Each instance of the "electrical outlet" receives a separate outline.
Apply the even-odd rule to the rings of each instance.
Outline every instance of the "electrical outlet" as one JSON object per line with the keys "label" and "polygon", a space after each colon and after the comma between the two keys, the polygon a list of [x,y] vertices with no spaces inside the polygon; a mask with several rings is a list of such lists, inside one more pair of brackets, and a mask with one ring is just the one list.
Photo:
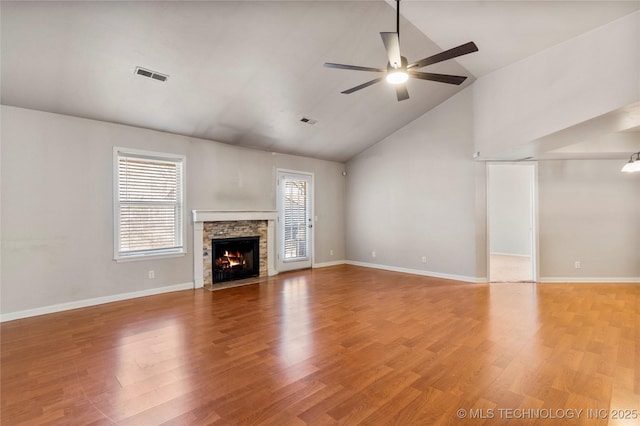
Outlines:
{"label": "electrical outlet", "polygon": [[330,256],[333,256],[334,252],[335,251],[331,250],[329,252]]}
{"label": "electrical outlet", "polygon": [[427,262],[427,257],[425,256],[423,256],[421,261],[426,264]]}
{"label": "electrical outlet", "polygon": [[150,279],[154,279],[155,277],[155,271],[153,270],[149,270],[148,273],[148,278]]}
{"label": "electrical outlet", "polygon": [[373,251],[372,250],[371,255],[374,259],[376,257],[376,253],[377,252]]}
{"label": "electrical outlet", "polygon": [[581,262],[579,261],[575,261],[574,264],[574,268],[576,269],[580,269],[581,267]]}

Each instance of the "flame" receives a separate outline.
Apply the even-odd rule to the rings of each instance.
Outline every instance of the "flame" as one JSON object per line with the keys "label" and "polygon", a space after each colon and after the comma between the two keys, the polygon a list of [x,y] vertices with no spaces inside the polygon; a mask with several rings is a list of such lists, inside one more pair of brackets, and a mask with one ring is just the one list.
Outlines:
{"label": "flame", "polygon": [[220,257],[216,259],[216,265],[225,269],[230,269],[234,267],[234,266],[245,265],[246,261],[242,253],[238,251],[234,252],[230,252],[225,250],[224,254]]}

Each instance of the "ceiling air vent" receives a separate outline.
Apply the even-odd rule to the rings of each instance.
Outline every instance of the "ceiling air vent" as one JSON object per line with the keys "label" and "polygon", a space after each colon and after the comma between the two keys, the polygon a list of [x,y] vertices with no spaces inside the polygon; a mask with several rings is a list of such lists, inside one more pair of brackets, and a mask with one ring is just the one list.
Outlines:
{"label": "ceiling air vent", "polygon": [[169,75],[164,74],[139,67],[136,67],[135,72],[136,75],[138,75],[158,80],[163,82],[167,80],[169,76]]}

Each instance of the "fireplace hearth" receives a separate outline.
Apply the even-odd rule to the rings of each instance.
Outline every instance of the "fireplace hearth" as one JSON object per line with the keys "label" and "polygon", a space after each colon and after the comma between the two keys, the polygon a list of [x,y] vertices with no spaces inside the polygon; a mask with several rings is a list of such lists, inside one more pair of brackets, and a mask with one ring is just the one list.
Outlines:
{"label": "fireplace hearth", "polygon": [[211,239],[213,259],[212,272],[212,283],[213,285],[225,282],[238,280],[260,276],[260,269],[259,236],[253,236],[251,237],[244,237],[217,239]]}

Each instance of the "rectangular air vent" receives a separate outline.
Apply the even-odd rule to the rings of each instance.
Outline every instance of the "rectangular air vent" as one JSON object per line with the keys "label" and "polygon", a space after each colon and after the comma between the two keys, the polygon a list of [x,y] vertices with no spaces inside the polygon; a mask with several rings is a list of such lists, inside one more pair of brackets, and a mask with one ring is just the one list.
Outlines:
{"label": "rectangular air vent", "polygon": [[167,80],[169,76],[170,75],[160,73],[155,71],[148,70],[141,67],[136,67],[135,72],[136,75],[138,75],[158,80],[163,82]]}

